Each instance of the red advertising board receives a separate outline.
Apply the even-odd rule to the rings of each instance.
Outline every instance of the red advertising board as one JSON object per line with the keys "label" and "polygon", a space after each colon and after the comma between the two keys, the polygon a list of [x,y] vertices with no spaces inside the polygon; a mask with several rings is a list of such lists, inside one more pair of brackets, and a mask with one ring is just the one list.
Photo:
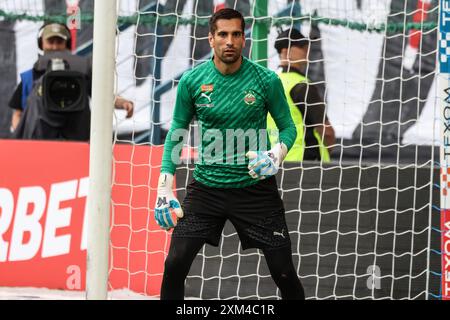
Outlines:
{"label": "red advertising board", "polygon": [[[69,290],[85,290],[85,278],[87,237],[86,230],[86,198],[88,190],[89,144],[82,143],[0,140],[0,286],[22,286]],[[151,209],[155,201],[155,193],[160,166],[162,147],[116,145],[114,149],[113,170],[113,185],[111,205],[110,289],[127,288],[135,292],[151,295],[158,295],[163,269],[163,263],[170,240],[169,234],[156,226]]]}

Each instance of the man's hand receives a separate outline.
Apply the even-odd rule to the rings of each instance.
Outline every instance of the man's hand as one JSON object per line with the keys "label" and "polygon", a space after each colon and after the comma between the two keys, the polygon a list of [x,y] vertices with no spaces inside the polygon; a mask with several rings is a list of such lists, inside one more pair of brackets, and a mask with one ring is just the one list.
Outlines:
{"label": "man's hand", "polygon": [[246,156],[250,161],[248,165],[249,174],[252,178],[261,180],[273,175],[277,173],[279,168],[287,153],[287,146],[283,143],[277,143],[271,150],[267,151],[249,151]]}
{"label": "man's hand", "polygon": [[[173,175],[166,173],[161,173],[158,181],[157,198],[154,211],[154,216],[156,221],[161,228],[168,230],[176,226],[178,219],[183,217],[183,212],[179,202],[174,195],[172,190],[173,184]],[[172,218],[172,211],[174,212],[177,218],[175,221]]]}
{"label": "man's hand", "polygon": [[126,111],[127,113],[126,118],[130,118],[133,114],[134,110],[134,106],[133,102],[125,99],[119,96],[117,96],[115,100],[115,108],[118,109],[122,109]]}
{"label": "man's hand", "polygon": [[10,129],[11,133],[14,132],[18,125],[20,121],[22,114],[22,110],[16,109],[14,109],[12,116],[11,125]]}

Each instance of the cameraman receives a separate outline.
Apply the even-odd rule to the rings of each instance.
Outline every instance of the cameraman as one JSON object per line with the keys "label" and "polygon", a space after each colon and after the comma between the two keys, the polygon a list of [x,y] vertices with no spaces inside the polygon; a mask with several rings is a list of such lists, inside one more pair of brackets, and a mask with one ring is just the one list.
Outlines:
{"label": "cameraman", "polygon": [[[31,69],[20,74],[21,81],[14,92],[8,105],[13,109],[11,124],[12,137],[19,139],[31,139],[72,140],[85,141],[89,140],[90,124],[90,111],[88,98],[91,94],[91,59],[70,54],[70,32],[64,24],[50,23],[43,25],[39,31],[38,40],[38,47],[43,53]],[[42,91],[42,79],[52,66],[52,59],[47,57],[53,57],[63,61],[65,69],[69,72],[77,71],[83,77],[78,77],[81,87],[78,93],[84,93],[85,97],[77,97],[81,105],[75,110],[69,110],[70,112],[56,113],[48,110],[43,98],[47,93]],[[134,108],[133,103],[121,97],[116,97],[115,102],[115,108],[125,110],[128,118],[132,116]],[[66,93],[62,89],[57,95]],[[65,100],[64,96],[59,98]]]}

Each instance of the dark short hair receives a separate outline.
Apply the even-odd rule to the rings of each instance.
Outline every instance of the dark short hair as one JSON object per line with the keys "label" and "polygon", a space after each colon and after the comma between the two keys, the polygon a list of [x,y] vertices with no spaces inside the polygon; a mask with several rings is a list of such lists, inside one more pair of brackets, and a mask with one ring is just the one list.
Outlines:
{"label": "dark short hair", "polygon": [[294,46],[301,47],[301,48],[306,46],[309,44],[309,40],[298,30],[294,28],[292,28],[283,31],[279,34],[275,42],[274,46],[278,53],[280,53],[282,49],[287,48]]}
{"label": "dark short hair", "polygon": [[244,19],[242,15],[239,11],[229,8],[224,8],[214,13],[209,20],[209,33],[214,34],[217,29],[216,22],[221,19],[231,20],[232,19],[239,19],[241,20],[242,32],[244,32],[245,28],[245,23]]}

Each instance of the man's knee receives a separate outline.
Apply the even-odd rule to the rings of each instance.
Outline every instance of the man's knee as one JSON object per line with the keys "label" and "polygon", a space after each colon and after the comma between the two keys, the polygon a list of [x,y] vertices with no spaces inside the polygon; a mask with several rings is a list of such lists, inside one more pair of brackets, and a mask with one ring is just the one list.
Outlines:
{"label": "man's knee", "polygon": [[182,265],[182,258],[181,258],[179,253],[171,252],[169,252],[168,256],[167,256],[164,264],[165,268],[166,271],[171,269],[175,267],[175,266],[179,266],[178,267]]}
{"label": "man's knee", "polygon": [[190,266],[198,251],[201,247],[203,243],[202,240],[195,240],[195,241],[188,239],[181,241],[177,239],[172,239],[172,243],[170,248],[169,253],[165,261],[165,269],[170,271],[171,270],[175,270],[178,272],[185,272],[186,269],[189,270]]}

